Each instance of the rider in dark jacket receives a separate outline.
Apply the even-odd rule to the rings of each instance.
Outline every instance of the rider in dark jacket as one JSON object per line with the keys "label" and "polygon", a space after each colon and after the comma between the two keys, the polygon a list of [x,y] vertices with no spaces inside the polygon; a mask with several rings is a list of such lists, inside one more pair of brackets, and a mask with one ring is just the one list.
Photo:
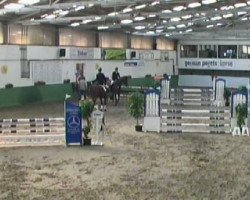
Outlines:
{"label": "rider in dark jacket", "polygon": [[114,72],[112,74],[112,78],[113,82],[115,82],[120,79],[120,75],[118,71],[118,68],[116,67]]}
{"label": "rider in dark jacket", "polygon": [[102,72],[102,68],[99,68],[98,72],[96,76],[96,80],[99,85],[106,85],[106,78],[104,74]]}

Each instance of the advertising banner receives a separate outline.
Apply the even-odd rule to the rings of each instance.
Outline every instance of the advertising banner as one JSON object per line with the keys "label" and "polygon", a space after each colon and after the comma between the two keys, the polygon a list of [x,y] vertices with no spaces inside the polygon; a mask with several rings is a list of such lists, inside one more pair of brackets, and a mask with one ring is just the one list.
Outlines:
{"label": "advertising banner", "polygon": [[78,144],[82,145],[82,127],[81,112],[80,107],[72,103],[73,102],[66,101],[65,104],[65,116],[66,142],[67,145],[74,144]]}
{"label": "advertising banner", "polygon": [[70,48],[70,59],[94,59],[94,48]]}
{"label": "advertising banner", "polygon": [[103,49],[102,52],[102,59],[107,60],[126,60],[126,49]]}

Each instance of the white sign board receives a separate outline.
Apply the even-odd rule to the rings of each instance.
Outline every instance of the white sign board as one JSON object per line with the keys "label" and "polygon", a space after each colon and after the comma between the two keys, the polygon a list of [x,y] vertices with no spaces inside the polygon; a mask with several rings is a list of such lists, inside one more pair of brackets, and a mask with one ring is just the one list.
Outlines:
{"label": "white sign board", "polygon": [[76,48],[72,47],[74,48],[70,48],[70,54],[69,58],[72,59],[94,59],[94,48]]}

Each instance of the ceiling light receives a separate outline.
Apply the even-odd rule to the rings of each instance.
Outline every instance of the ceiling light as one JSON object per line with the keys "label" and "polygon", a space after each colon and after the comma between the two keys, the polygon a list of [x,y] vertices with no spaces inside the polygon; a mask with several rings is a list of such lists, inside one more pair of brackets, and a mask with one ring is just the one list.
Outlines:
{"label": "ceiling light", "polygon": [[221,20],[223,18],[220,16],[216,16],[211,18],[212,21]]}
{"label": "ceiling light", "polygon": [[88,4],[88,7],[93,7],[94,5],[95,4],[92,3]]}
{"label": "ceiling light", "polygon": [[178,23],[177,28],[183,28],[187,26],[184,24],[179,24]]}
{"label": "ceiling light", "polygon": [[240,11],[236,14],[238,14],[238,16],[247,14],[247,12],[245,11]]}
{"label": "ceiling light", "polygon": [[6,9],[13,10],[17,10],[22,8],[25,6],[23,4],[11,3],[9,4],[7,4],[3,7]]}
{"label": "ceiling light", "polygon": [[216,0],[202,0],[202,4],[209,4],[216,3],[218,1]]}
{"label": "ceiling light", "polygon": [[210,28],[214,27],[214,25],[207,25],[206,28]]}
{"label": "ceiling light", "polygon": [[109,13],[108,16],[113,16],[111,17],[118,15],[118,12],[111,12],[113,13]]}
{"label": "ceiling light", "polygon": [[123,8],[123,13],[127,13],[133,11],[133,9],[131,8],[125,8],[124,10]]}
{"label": "ceiling light", "polygon": [[183,32],[184,31],[179,31],[179,34],[182,34]]}
{"label": "ceiling light", "polygon": [[200,7],[201,5],[202,4],[198,2],[195,2],[191,3],[187,6],[190,8]]}
{"label": "ceiling light", "polygon": [[175,11],[180,11],[186,8],[183,6],[177,6],[172,9]]}
{"label": "ceiling light", "polygon": [[165,27],[163,26],[158,26],[157,29],[163,29]]}
{"label": "ceiling light", "polygon": [[74,27],[81,25],[79,24],[81,23],[76,22],[74,23],[73,23],[69,26]]}
{"label": "ceiling light", "polygon": [[109,26],[98,26],[97,29],[100,30],[104,30],[109,28]]}
{"label": "ceiling light", "polygon": [[181,20],[182,19],[178,17],[174,17],[169,20],[172,22],[176,22]]}
{"label": "ceiling light", "polygon": [[237,3],[233,6],[236,8],[244,7],[247,6],[246,3]]}
{"label": "ceiling light", "polygon": [[143,5],[139,5],[134,8],[138,10],[139,9],[141,9],[146,7],[146,4],[141,4]]}
{"label": "ceiling light", "polygon": [[145,29],[145,26],[135,26],[136,31],[137,30],[141,30]]}
{"label": "ceiling light", "polygon": [[100,16],[96,16],[95,19],[96,21],[101,20],[101,17]]}
{"label": "ceiling light", "polygon": [[149,17],[147,18],[152,18],[157,16],[155,14],[151,14],[147,16]]}
{"label": "ceiling light", "polygon": [[198,13],[196,13],[195,16],[198,17],[201,15]]}
{"label": "ceiling light", "polygon": [[224,24],[220,23],[217,23],[217,26],[222,26]]}
{"label": "ceiling light", "polygon": [[167,20],[166,20],[161,21],[165,24],[166,22],[167,24]]}
{"label": "ceiling light", "polygon": [[121,20],[121,23],[124,24],[129,24],[133,22],[133,20],[129,19],[128,19]]}
{"label": "ceiling light", "polygon": [[193,22],[188,22],[188,25],[186,26],[192,26],[193,24]]}
{"label": "ceiling light", "polygon": [[233,16],[233,15],[234,14],[231,13],[223,15],[223,18],[229,18]]}
{"label": "ceiling light", "polygon": [[168,9],[164,10],[162,10],[162,13],[172,13],[172,11]]}
{"label": "ceiling light", "polygon": [[49,14],[51,15],[48,15],[44,18],[49,19],[54,19],[56,16],[53,14]]}
{"label": "ceiling light", "polygon": [[184,32],[192,32],[194,30],[190,29],[188,29]]}
{"label": "ceiling light", "polygon": [[82,24],[86,24],[92,22],[92,19],[85,19],[87,20],[83,20],[82,23]]}
{"label": "ceiling light", "polygon": [[161,29],[157,29],[156,32],[159,33],[163,32],[163,30]]}
{"label": "ceiling light", "polygon": [[167,34],[164,35],[167,37],[169,37],[171,35],[167,33]]}
{"label": "ceiling light", "polygon": [[44,18],[48,16],[48,14],[45,14],[40,17],[43,18]]}
{"label": "ceiling light", "polygon": [[151,3],[151,6],[154,6],[161,3],[159,1],[155,1]]}
{"label": "ceiling light", "polygon": [[245,17],[240,19],[243,21],[249,20],[247,19],[249,18]]}
{"label": "ceiling light", "polygon": [[224,10],[229,10],[234,9],[234,6],[230,5],[231,6],[223,6],[219,9]]}
{"label": "ceiling light", "polygon": [[138,16],[133,19],[136,21],[141,21],[145,19],[146,18],[142,16]]}
{"label": "ceiling light", "polygon": [[177,29],[173,26],[170,26],[166,29],[171,30]]}
{"label": "ceiling light", "polygon": [[75,8],[75,11],[77,11],[85,9],[85,6],[79,6]]}
{"label": "ceiling light", "polygon": [[247,1],[247,4],[250,5],[250,1]]}
{"label": "ceiling light", "polygon": [[41,0],[19,0],[18,3],[26,5],[32,5],[37,3]]}
{"label": "ceiling light", "polygon": [[181,17],[183,19],[188,19],[192,18],[192,15],[186,15]]}
{"label": "ceiling light", "polygon": [[155,32],[153,31],[147,31],[146,34],[151,35],[155,34]]}
{"label": "ceiling light", "polygon": [[63,11],[60,11],[59,14],[60,16],[64,16],[68,14],[70,12],[67,10]]}

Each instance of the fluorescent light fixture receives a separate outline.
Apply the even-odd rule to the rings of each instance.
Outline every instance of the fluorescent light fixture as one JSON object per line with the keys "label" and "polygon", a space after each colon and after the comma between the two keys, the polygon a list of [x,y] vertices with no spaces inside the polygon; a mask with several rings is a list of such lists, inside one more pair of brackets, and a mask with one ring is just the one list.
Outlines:
{"label": "fluorescent light fixture", "polygon": [[234,6],[230,5],[228,6],[223,6],[219,9],[224,10],[229,10],[234,9]]}
{"label": "fluorescent light fixture", "polygon": [[250,1],[247,1],[247,4],[250,5]]}
{"label": "fluorescent light fixture", "polygon": [[141,21],[145,19],[146,18],[142,16],[138,16],[133,19],[136,21]]}
{"label": "fluorescent light fixture", "polygon": [[178,17],[174,17],[169,20],[172,22],[177,22],[181,20],[182,19]]}
{"label": "fluorescent light fixture", "polygon": [[147,18],[153,18],[157,16],[155,14],[151,14],[147,16],[149,17]]}
{"label": "fluorescent light fixture", "polygon": [[147,31],[146,34],[148,35],[152,35],[156,33],[153,31]]}
{"label": "fluorescent light fixture", "polygon": [[214,25],[207,25],[206,28],[210,28],[214,27]]}
{"label": "fluorescent light fixture", "polygon": [[82,24],[86,24],[92,22],[94,20],[90,19],[85,19],[87,20],[84,20],[83,19]]}
{"label": "fluorescent light fixture", "polygon": [[18,3],[21,4],[28,5],[32,5],[37,3],[41,0],[19,0]]}
{"label": "fluorescent light fixture", "polygon": [[79,6],[75,8],[75,11],[79,11],[85,9],[85,6]]}
{"label": "fluorescent light fixture", "polygon": [[52,14],[48,15],[44,18],[49,19],[55,19],[56,15],[55,17],[55,14]]}
{"label": "fluorescent light fixture", "polygon": [[125,8],[124,10],[123,8],[123,13],[127,13],[133,11],[133,9],[131,8]]}
{"label": "fluorescent light fixture", "polygon": [[191,3],[187,6],[190,8],[200,7],[201,5],[202,4],[198,2],[195,2]]}
{"label": "fluorescent light fixture", "polygon": [[183,6],[177,6],[172,9],[175,11],[180,11],[186,8]]}
{"label": "fluorescent light fixture", "polygon": [[157,29],[156,32],[159,33],[163,32],[163,30],[161,29]]}
{"label": "fluorescent light fixture", "polygon": [[169,37],[171,35],[167,33],[167,34],[164,35],[167,37]]}
{"label": "fluorescent light fixture", "polygon": [[67,10],[59,12],[60,17],[61,16],[64,16],[68,14],[69,12],[70,11]]}
{"label": "fluorescent light fixture", "polygon": [[249,20],[247,19],[249,18],[245,17],[240,19],[243,21]]}
{"label": "fluorescent light fixture", "polygon": [[157,29],[163,29],[165,27],[163,26],[158,26]]}
{"label": "fluorescent light fixture", "polygon": [[238,14],[238,16],[247,14],[247,12],[245,11],[240,11],[236,14]]}
{"label": "fluorescent light fixture", "polygon": [[234,14],[231,13],[223,15],[223,18],[229,18],[233,16],[233,15]]}
{"label": "fluorescent light fixture", "polygon": [[129,19],[128,19],[121,20],[121,23],[124,24],[129,24],[133,22],[133,20]]}
{"label": "fluorescent light fixture", "polygon": [[179,24],[178,23],[177,28],[183,28],[187,26],[184,24]]}
{"label": "fluorescent light fixture", "polygon": [[76,27],[80,25],[80,23],[78,22],[76,22],[69,25],[72,27]]}
{"label": "fluorescent light fixture", "polygon": [[40,17],[43,18],[44,18],[48,16],[48,14],[45,14]]}
{"label": "fluorescent light fixture", "polygon": [[220,23],[217,23],[217,26],[222,26],[224,24]]}
{"label": "fluorescent light fixture", "polygon": [[5,9],[10,10],[17,10],[22,8],[25,6],[23,4],[11,3],[10,4],[6,4],[4,7]]}
{"label": "fluorescent light fixture", "polygon": [[201,15],[198,13],[196,13],[195,16],[198,17]]}
{"label": "fluorescent light fixture", "polygon": [[136,31],[137,30],[141,30],[145,29],[145,26],[135,26]]}
{"label": "fluorescent light fixture", "polygon": [[183,19],[188,19],[192,18],[192,15],[186,15],[181,17]]}
{"label": "fluorescent light fixture", "polygon": [[172,11],[168,9],[164,10],[162,10],[162,13],[172,13]]}
{"label": "fluorescent light fixture", "polygon": [[183,32],[184,31],[179,31],[179,34],[182,34]]}
{"label": "fluorescent light fixture", "polygon": [[142,9],[146,7],[146,4],[140,4],[142,5],[135,6],[135,9],[139,10],[137,9]]}
{"label": "fluorescent light fixture", "polygon": [[95,6],[93,5],[95,4],[92,3],[88,4],[88,6],[89,8]]}
{"label": "fluorescent light fixture", "polygon": [[153,2],[149,5],[154,6],[161,3],[159,1],[155,1]]}
{"label": "fluorescent light fixture", "polygon": [[237,3],[233,6],[236,8],[244,7],[248,5],[247,4],[242,2],[243,3]]}
{"label": "fluorescent light fixture", "polygon": [[170,26],[166,29],[171,30],[173,30],[177,28],[174,26]]}
{"label": "fluorescent light fixture", "polygon": [[201,16],[206,16],[206,13],[203,12],[199,14],[203,15]]}
{"label": "fluorescent light fixture", "polygon": [[223,18],[220,16],[216,16],[211,18],[212,21],[221,20]]}
{"label": "fluorescent light fixture", "polygon": [[108,16],[113,16],[111,17],[118,15],[118,12],[111,12],[113,13],[109,13]]}
{"label": "fluorescent light fixture", "polygon": [[166,20],[161,21],[165,24],[166,22],[167,24],[167,20]]}
{"label": "fluorescent light fixture", "polygon": [[98,26],[97,29],[100,30],[104,30],[109,28],[109,26]]}
{"label": "fluorescent light fixture", "polygon": [[202,0],[202,4],[206,4],[204,5],[215,3],[218,1],[216,0]]}
{"label": "fluorescent light fixture", "polygon": [[188,29],[184,32],[192,32],[194,30],[190,29]]}
{"label": "fluorescent light fixture", "polygon": [[193,22],[188,22],[188,25],[186,26],[192,26],[193,24]]}
{"label": "fluorescent light fixture", "polygon": [[95,19],[96,21],[101,20],[101,17],[100,16],[96,16]]}

